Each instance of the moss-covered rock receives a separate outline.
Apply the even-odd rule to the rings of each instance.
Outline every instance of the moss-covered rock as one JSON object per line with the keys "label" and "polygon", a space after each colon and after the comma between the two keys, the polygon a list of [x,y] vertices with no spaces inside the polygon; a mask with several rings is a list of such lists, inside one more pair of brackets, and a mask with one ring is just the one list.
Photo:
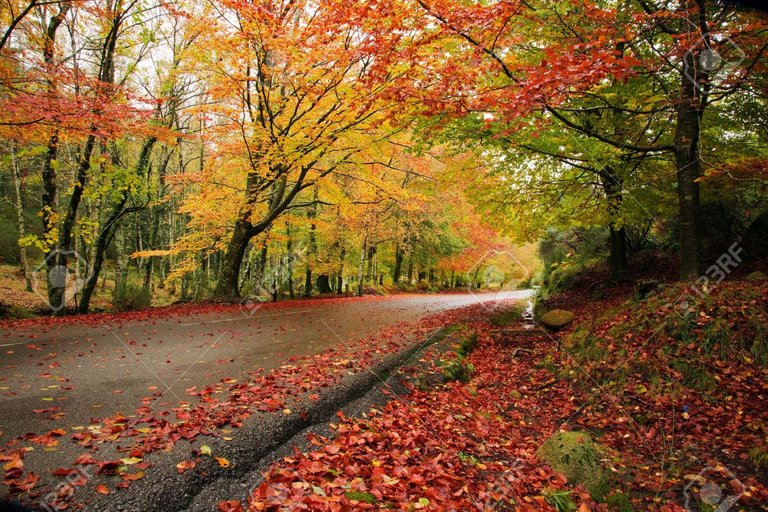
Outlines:
{"label": "moss-covered rock", "polygon": [[566,476],[571,484],[584,486],[596,500],[600,501],[605,497],[610,489],[610,481],[607,474],[600,461],[602,448],[590,438],[588,434],[581,432],[558,432],[537,450],[537,456],[544,461],[554,470]]}
{"label": "moss-covered rock", "polygon": [[574,314],[570,311],[559,309],[554,309],[543,314],[540,318],[540,322],[549,329],[558,330],[564,327],[572,322],[574,318]]}

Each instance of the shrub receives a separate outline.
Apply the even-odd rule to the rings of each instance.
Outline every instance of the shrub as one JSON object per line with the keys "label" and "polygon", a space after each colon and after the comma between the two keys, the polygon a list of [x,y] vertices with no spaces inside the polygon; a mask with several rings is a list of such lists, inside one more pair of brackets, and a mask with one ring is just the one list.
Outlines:
{"label": "shrub", "polygon": [[123,289],[116,288],[113,294],[112,303],[116,310],[121,311],[133,311],[148,308],[151,304],[151,298],[150,291],[141,286],[131,284],[127,284]]}

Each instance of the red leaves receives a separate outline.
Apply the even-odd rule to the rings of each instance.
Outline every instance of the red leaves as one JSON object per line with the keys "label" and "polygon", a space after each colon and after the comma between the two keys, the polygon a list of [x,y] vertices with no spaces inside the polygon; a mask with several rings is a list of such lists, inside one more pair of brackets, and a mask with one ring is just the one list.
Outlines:
{"label": "red leaves", "polygon": [[31,472],[23,479],[6,480],[6,484],[9,485],[9,490],[11,494],[16,494],[30,491],[34,488],[39,479],[39,477],[35,473]]}
{"label": "red leaves", "polygon": [[47,434],[30,438],[30,442],[42,445],[43,446],[50,447],[58,445],[59,442],[57,438],[66,435],[66,431],[62,429],[55,429],[48,432]]}
{"label": "red leaves", "polygon": [[25,452],[22,450],[16,450],[10,453],[0,454],[0,462],[3,463],[2,467],[4,471],[4,482],[8,487],[10,494],[17,494],[27,492],[34,488],[39,478],[36,474],[31,472],[26,475],[26,477],[22,478],[24,465],[23,458]]}
{"label": "red leaves", "polygon": [[227,501],[220,502],[217,506],[218,512],[243,512],[243,507],[241,501],[231,500]]}

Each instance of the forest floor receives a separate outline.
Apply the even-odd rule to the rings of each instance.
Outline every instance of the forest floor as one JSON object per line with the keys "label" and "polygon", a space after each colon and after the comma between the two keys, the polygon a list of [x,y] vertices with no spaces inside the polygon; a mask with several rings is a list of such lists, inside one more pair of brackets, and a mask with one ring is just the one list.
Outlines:
{"label": "forest floor", "polygon": [[[17,265],[0,264],[0,319],[7,318],[29,318],[37,316],[50,316],[51,312],[47,305],[45,284],[43,272],[38,272],[37,281],[33,279],[31,283],[32,289],[27,289],[23,273]],[[94,293],[91,303],[91,310],[96,311],[113,311],[112,294],[114,287],[114,279],[101,279]],[[156,306],[165,306],[170,304],[176,299],[163,290],[156,290],[152,298]]]}
{"label": "forest floor", "polygon": [[[592,275],[578,281],[573,289],[548,299],[548,307],[567,308],[575,313],[575,322],[556,334],[533,324],[520,300],[491,304],[474,301],[385,329],[312,355],[290,358],[284,365],[186,388],[181,403],[164,396],[167,391],[149,388],[135,412],[102,416],[77,427],[61,428],[60,408],[47,406],[36,412],[54,427],[46,433],[29,434],[10,441],[0,453],[7,490],[25,502],[91,510],[221,510],[456,510],[712,512],[768,510],[768,281],[729,280],[711,288],[705,296],[694,295],[686,285],[654,282],[608,286],[604,275]],[[44,475],[30,469],[35,459],[68,444],[80,454]],[[372,297],[366,300],[379,306],[396,299]],[[370,323],[371,315],[361,312],[361,322]],[[287,302],[276,309],[298,307]]]}
{"label": "forest floor", "polygon": [[[392,390],[391,400],[355,417],[339,416],[326,437],[310,433],[306,443],[273,464],[257,482],[247,500],[231,499],[219,503],[219,511],[260,510],[409,510],[631,511],[635,510],[684,511],[768,510],[768,390],[767,281],[724,283],[684,312],[677,307],[681,296],[688,296],[683,285],[662,285],[638,297],[631,285],[607,288],[597,279],[550,301],[577,313],[574,324],[557,335],[530,328],[517,306],[506,312],[475,310],[451,339],[456,352],[453,356],[434,346],[421,355],[419,362],[399,369],[407,390]],[[544,462],[554,443],[569,462]]]}

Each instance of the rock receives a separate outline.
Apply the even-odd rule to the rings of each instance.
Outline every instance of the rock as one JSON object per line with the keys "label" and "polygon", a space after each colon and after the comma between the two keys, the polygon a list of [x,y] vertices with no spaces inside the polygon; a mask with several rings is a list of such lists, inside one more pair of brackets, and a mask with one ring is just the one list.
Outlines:
{"label": "rock", "polygon": [[746,276],[746,280],[751,281],[755,281],[768,279],[767,275],[760,271],[755,271]]}
{"label": "rock", "polygon": [[558,432],[536,451],[536,455],[554,470],[566,476],[571,485],[583,485],[595,499],[601,500],[610,489],[609,474],[601,464],[602,453],[605,449],[593,441],[588,434],[581,432]]}
{"label": "rock", "polygon": [[572,322],[574,318],[574,314],[570,311],[558,309],[554,309],[544,314],[540,317],[540,322],[546,327],[555,330],[559,330]]}

